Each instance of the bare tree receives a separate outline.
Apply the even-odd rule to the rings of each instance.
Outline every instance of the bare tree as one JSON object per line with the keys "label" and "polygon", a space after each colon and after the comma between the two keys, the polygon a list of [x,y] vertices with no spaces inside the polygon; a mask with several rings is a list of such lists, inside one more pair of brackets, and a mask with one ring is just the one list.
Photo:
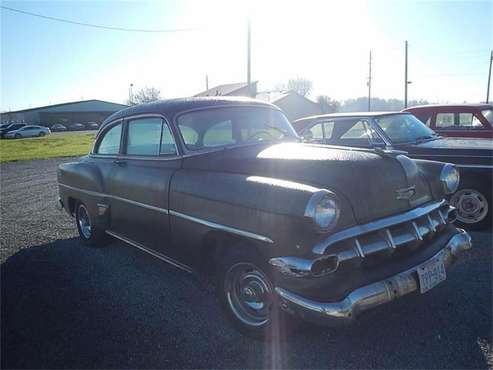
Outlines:
{"label": "bare tree", "polygon": [[147,103],[161,99],[160,98],[160,90],[157,89],[153,87],[144,87],[136,92],[136,93],[132,95],[131,99],[128,100],[128,105],[134,105]]}
{"label": "bare tree", "polygon": [[313,85],[312,81],[302,77],[297,77],[294,79],[290,79],[288,82],[287,86],[289,90],[292,90],[305,97],[305,96],[309,94],[312,89]]}
{"label": "bare tree", "polygon": [[328,96],[324,95],[321,95],[317,97],[316,101],[320,108],[322,113],[333,113],[338,112],[341,106],[340,102],[336,100],[334,100]]}

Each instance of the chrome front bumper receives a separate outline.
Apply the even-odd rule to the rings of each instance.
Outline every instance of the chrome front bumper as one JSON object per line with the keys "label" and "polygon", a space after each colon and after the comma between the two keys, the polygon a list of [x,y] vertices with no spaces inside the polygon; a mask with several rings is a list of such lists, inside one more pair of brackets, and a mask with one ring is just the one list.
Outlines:
{"label": "chrome front bumper", "polygon": [[446,268],[450,266],[462,252],[472,247],[471,238],[467,232],[461,229],[458,234],[453,236],[442,250],[426,261],[407,270],[384,280],[361,287],[353,291],[340,301],[327,303],[314,301],[279,287],[275,289],[280,299],[282,309],[294,314],[298,315],[307,320],[323,324],[334,325],[348,323],[361,313],[372,308],[386,303],[405,295],[419,290],[419,280],[417,272],[418,268],[437,258],[441,258]]}

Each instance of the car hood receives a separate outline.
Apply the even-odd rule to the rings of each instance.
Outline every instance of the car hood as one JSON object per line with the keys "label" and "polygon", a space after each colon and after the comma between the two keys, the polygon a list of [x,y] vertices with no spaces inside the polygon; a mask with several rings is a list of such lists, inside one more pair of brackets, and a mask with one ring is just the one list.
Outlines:
{"label": "car hood", "polygon": [[[220,171],[268,177],[294,181],[334,191],[342,199],[348,202],[353,210],[355,220],[361,223],[405,211],[432,199],[429,185],[419,174],[415,162],[404,156],[394,157],[379,155],[373,151],[298,143],[282,143],[273,145],[257,145],[232,148],[187,158],[184,162],[184,168],[194,168],[212,171]],[[407,188],[411,186],[416,186],[416,194],[410,199],[397,199],[397,190]]]}
{"label": "car hood", "polygon": [[493,151],[493,140],[489,139],[471,138],[460,138],[448,137],[421,143],[415,145],[420,148],[441,149],[449,149],[453,150],[462,149],[471,150],[469,149],[480,150],[486,150]]}
{"label": "car hood", "polygon": [[421,158],[431,159],[439,161],[454,163],[458,165],[493,165],[493,140],[489,139],[465,138],[441,138],[439,139],[412,145],[402,148],[408,151],[410,156]]}

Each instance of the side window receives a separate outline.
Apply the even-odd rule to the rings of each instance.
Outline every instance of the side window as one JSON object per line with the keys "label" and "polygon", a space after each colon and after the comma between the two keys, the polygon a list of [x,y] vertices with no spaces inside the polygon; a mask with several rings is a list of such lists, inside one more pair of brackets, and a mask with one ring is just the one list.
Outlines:
{"label": "side window", "polygon": [[122,124],[120,123],[105,132],[103,137],[100,141],[98,147],[96,151],[97,154],[118,154],[119,152],[121,137],[122,128]]}
{"label": "side window", "polygon": [[324,139],[323,129],[322,127],[322,123],[318,123],[306,131],[304,137],[308,140],[319,140]]}
{"label": "side window", "polygon": [[198,140],[199,136],[197,132],[192,128],[188,126],[184,125],[179,125],[179,128],[182,135],[184,141],[187,146],[192,146],[197,145]]}
{"label": "side window", "polygon": [[128,126],[128,130],[126,154],[129,155],[157,156],[159,153],[162,122],[161,118],[144,118],[129,121]]}
{"label": "side window", "polygon": [[459,113],[459,124],[457,128],[474,129],[482,129],[483,127],[482,123],[479,120],[473,113]]}
{"label": "side window", "polygon": [[324,133],[326,139],[330,139],[332,137],[332,133],[334,128],[334,122],[332,121],[328,121],[330,122],[325,122],[323,123]]}
{"label": "side window", "polygon": [[163,123],[162,129],[161,140],[160,155],[177,155],[175,141],[172,133],[170,130],[169,126],[165,123]]}
{"label": "side window", "polygon": [[234,143],[235,141],[233,138],[232,121],[223,121],[212,126],[208,128],[208,129],[204,134],[203,141],[203,146],[208,147],[220,146]]}
{"label": "side window", "polygon": [[436,128],[453,128],[454,126],[454,113],[437,113],[436,116]]}
{"label": "side window", "polygon": [[354,125],[341,136],[341,139],[369,139],[366,123],[362,121],[359,121]]}

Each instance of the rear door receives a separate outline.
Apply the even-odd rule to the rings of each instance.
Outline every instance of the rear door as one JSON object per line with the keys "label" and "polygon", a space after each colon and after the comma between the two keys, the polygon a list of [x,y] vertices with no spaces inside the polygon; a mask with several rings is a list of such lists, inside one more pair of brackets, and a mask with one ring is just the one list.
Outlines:
{"label": "rear door", "polygon": [[154,249],[166,255],[170,248],[169,209],[168,197],[170,182],[174,172],[181,167],[181,163],[171,128],[165,119],[160,116],[142,116],[134,118],[129,118],[124,123],[124,134],[122,142],[122,152],[114,162],[111,178],[107,179],[108,191],[111,195],[111,230],[139,244],[144,247]]}

